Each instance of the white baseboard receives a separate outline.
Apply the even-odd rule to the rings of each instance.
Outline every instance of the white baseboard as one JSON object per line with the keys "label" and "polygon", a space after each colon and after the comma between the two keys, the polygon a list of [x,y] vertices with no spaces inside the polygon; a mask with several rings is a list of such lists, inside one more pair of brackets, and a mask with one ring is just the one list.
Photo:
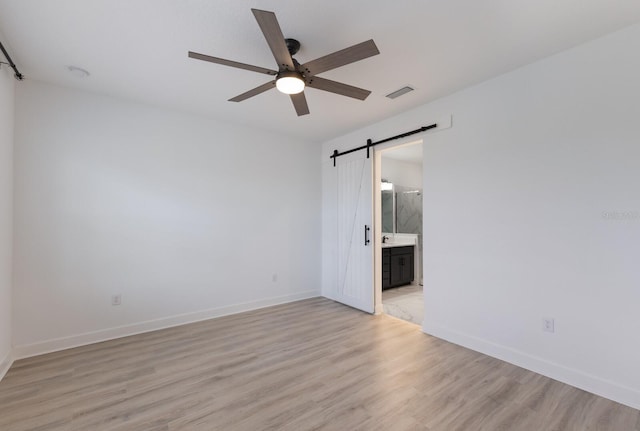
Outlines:
{"label": "white baseboard", "polygon": [[6,357],[1,360],[0,363],[0,381],[3,379],[6,374],[13,363],[13,356],[11,351],[9,351],[6,356]]}
{"label": "white baseboard", "polygon": [[510,363],[575,387],[623,404],[636,409],[640,409],[640,391],[573,369],[546,360],[517,350],[440,326],[424,322],[423,327],[423,332],[436,337]]}
{"label": "white baseboard", "polygon": [[133,335],[201,321],[233,314],[301,300],[320,296],[320,291],[310,290],[303,292],[255,301],[183,314],[112,328],[69,336],[31,344],[14,346],[13,356],[16,360],[48,353]]}

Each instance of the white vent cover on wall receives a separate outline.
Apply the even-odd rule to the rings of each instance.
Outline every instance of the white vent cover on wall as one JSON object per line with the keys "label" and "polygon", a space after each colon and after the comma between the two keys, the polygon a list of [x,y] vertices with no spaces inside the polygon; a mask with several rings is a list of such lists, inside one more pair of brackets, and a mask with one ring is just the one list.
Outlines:
{"label": "white vent cover on wall", "polygon": [[391,93],[386,95],[387,98],[394,99],[412,91],[415,89],[409,86],[405,86]]}

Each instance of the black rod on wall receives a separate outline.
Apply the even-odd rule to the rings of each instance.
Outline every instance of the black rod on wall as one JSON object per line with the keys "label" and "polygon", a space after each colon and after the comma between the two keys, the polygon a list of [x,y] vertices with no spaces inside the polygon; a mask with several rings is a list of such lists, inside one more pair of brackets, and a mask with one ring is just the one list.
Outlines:
{"label": "black rod on wall", "polygon": [[15,74],[16,75],[14,75],[17,80],[22,81],[25,77],[20,73],[15,64],[12,60],[2,43],[0,41],[0,49],[6,58],[8,62],[3,64],[7,64],[14,70]]}
{"label": "black rod on wall", "polygon": [[435,123],[428,126],[424,126],[418,129],[381,140],[376,142],[372,142],[369,138],[366,145],[355,148],[342,152],[334,151],[330,158],[333,158],[333,163],[335,167],[336,164],[336,158],[343,155],[349,154],[353,152],[365,149],[367,150],[367,159],[370,155],[370,148],[373,146],[409,136],[429,130],[437,127],[437,123]]}

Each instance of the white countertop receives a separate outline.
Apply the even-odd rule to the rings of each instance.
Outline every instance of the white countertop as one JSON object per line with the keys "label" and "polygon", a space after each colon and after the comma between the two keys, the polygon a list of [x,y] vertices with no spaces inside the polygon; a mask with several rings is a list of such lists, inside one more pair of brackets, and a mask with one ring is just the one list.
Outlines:
{"label": "white countertop", "polygon": [[393,243],[386,242],[388,243],[383,243],[381,244],[382,248],[398,247],[409,246],[415,246],[415,243],[413,242],[391,242]]}

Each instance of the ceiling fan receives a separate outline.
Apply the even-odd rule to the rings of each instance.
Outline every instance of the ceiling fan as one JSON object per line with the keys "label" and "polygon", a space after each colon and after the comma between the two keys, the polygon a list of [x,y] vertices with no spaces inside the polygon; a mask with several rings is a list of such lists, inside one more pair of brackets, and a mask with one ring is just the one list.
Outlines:
{"label": "ceiling fan", "polygon": [[361,100],[365,100],[371,92],[367,90],[316,76],[316,75],[378,54],[380,53],[373,40],[369,40],[302,64],[293,58],[300,48],[300,43],[294,39],[285,39],[274,13],[256,9],[251,9],[272,52],[278,66],[278,70],[273,70],[189,51],[188,56],[192,58],[269,75],[275,76],[275,79],[230,99],[228,101],[239,102],[262,93],[275,87],[284,94],[289,94],[298,116],[309,114],[309,110],[304,93],[304,87],[309,87]]}

